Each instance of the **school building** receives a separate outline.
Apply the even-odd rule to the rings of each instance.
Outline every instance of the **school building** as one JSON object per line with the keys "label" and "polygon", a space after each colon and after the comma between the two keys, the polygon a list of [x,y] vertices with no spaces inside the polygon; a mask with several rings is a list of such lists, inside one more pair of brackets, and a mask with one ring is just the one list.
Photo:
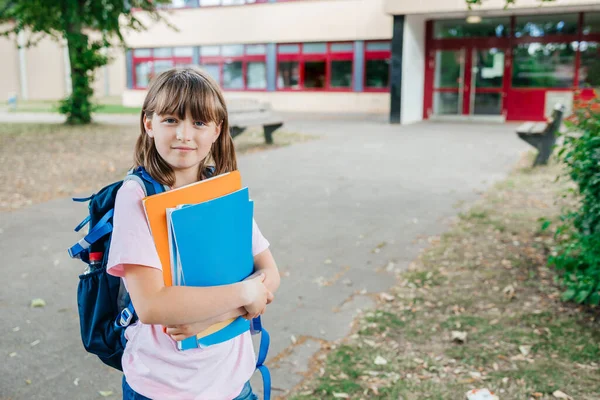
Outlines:
{"label": "school building", "polygon": [[[391,122],[409,123],[427,119],[502,121],[543,120],[557,101],[571,108],[575,99],[593,97],[593,88],[600,88],[600,0],[557,0],[541,4],[538,0],[519,0],[506,10],[504,0],[484,0],[482,5],[469,10],[464,0],[174,0],[165,9],[170,25],[153,23],[140,11],[138,17],[150,27],[146,32],[126,32],[127,49],[113,49],[114,62],[97,73],[95,89],[98,96],[120,96],[124,105],[140,106],[152,76],[174,66],[196,65],[202,67],[219,82],[228,97],[253,98],[271,103],[274,109],[284,111],[388,114]],[[68,61],[64,46],[52,40],[44,40],[35,48],[18,50],[14,42],[1,39],[0,52],[8,56],[0,67],[3,78],[0,84],[0,96],[15,92],[25,99],[56,99],[66,95],[69,86]]]}

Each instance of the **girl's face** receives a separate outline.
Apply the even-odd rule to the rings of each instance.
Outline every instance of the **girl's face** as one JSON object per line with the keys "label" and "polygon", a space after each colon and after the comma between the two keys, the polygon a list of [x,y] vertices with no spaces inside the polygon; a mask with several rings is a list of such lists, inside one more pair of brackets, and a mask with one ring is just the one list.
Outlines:
{"label": "girl's face", "polygon": [[220,134],[221,124],[217,125],[213,122],[207,123],[200,121],[194,121],[189,114],[182,120],[174,115],[161,115],[154,113],[151,119],[144,117],[144,123],[147,134],[153,138],[158,153],[173,169],[175,173],[188,172],[196,175],[200,164],[210,152],[211,147]]}

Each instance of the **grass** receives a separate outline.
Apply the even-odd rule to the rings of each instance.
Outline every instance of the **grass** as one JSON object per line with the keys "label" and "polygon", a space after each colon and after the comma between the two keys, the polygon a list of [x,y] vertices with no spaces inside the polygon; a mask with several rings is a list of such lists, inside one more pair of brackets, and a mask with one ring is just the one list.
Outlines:
{"label": "grass", "polygon": [[[98,106],[95,112],[101,114],[131,114],[136,115],[140,113],[140,107],[127,107],[120,104],[120,98],[109,97],[94,100]],[[42,112],[53,113],[58,112],[59,101],[50,100],[44,101],[39,100],[37,101],[19,101],[15,110],[8,109],[12,112]]]}
{"label": "grass", "polygon": [[[121,179],[132,164],[134,144],[139,133],[139,127],[132,125],[91,124],[86,126],[69,126],[61,124],[4,124],[0,136],[0,211],[8,211],[57,198],[92,192],[111,182]],[[256,130],[250,130],[233,139],[237,154],[264,151],[313,139],[313,136],[279,130],[273,136],[274,144],[266,146],[262,133]]]}
{"label": "grass", "polygon": [[[354,333],[340,342],[326,344],[332,349],[324,359],[315,363],[317,371],[285,398],[296,400],[349,398],[354,399],[464,399],[467,390],[486,387],[503,399],[555,399],[553,393],[559,390],[577,399],[597,399],[600,392],[600,333],[597,310],[560,303],[560,290],[553,282],[555,272],[546,267],[546,257],[553,244],[552,232],[540,231],[540,217],[557,218],[562,204],[556,202],[569,184],[563,180],[554,181],[561,169],[556,165],[546,167],[516,169],[507,180],[489,191],[468,211],[461,214],[450,231],[432,240],[434,244],[421,255],[410,270],[399,274],[397,286],[390,291],[393,301],[380,300],[376,308],[359,316]],[[466,343],[453,339],[453,332],[467,333]]]}

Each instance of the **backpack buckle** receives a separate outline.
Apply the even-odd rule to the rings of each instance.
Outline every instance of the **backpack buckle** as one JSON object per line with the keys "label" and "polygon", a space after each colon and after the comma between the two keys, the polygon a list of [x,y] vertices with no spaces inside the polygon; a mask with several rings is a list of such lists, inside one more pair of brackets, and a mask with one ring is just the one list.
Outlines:
{"label": "backpack buckle", "polygon": [[119,325],[122,327],[128,327],[133,317],[133,313],[128,309],[130,308],[126,308],[121,311],[121,312],[119,320]]}

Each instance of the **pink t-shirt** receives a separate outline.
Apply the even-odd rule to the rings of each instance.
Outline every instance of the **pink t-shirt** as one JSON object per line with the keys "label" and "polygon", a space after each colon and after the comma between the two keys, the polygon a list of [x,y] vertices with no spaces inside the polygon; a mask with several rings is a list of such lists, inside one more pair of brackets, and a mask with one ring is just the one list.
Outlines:
{"label": "pink t-shirt", "polygon": [[[128,340],[122,360],[123,369],[127,382],[137,393],[153,399],[166,399],[229,400],[236,397],[254,372],[255,366],[255,356],[250,334],[247,332],[229,341],[202,349],[195,349],[184,351],[177,350],[176,342],[163,332],[162,325],[148,325],[138,322],[126,328],[125,335]],[[136,181],[126,181],[117,194],[113,221],[114,225],[107,267],[110,274],[123,277],[123,264],[141,265],[162,270],[161,264],[147,223],[142,203],[144,191]],[[254,256],[269,248],[269,243],[262,235],[255,222],[253,223],[252,251]]]}

